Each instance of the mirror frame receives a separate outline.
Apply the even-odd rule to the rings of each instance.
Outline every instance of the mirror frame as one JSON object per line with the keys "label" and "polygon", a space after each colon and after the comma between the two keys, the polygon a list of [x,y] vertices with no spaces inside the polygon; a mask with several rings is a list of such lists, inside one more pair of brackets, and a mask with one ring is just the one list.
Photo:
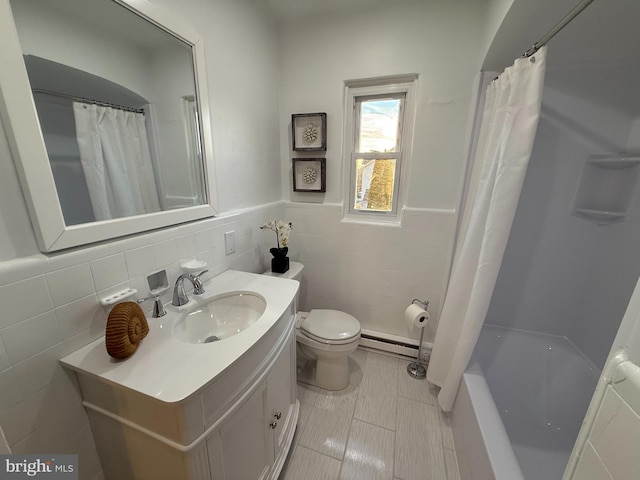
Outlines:
{"label": "mirror frame", "polygon": [[217,215],[218,211],[215,194],[213,150],[203,40],[198,35],[163,8],[152,5],[147,0],[112,0],[185,42],[192,47],[196,88],[200,115],[206,195],[208,204],[109,220],[69,226],[65,223],[36,110],[17,32],[9,0],[0,0],[0,65],[5,65],[0,70],[0,112],[40,250],[44,252],[51,252],[151,230]]}

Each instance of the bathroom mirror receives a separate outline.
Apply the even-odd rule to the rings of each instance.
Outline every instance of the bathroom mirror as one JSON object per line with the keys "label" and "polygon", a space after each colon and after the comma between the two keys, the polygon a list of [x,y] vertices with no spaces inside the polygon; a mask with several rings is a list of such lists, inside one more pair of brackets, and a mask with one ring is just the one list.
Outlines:
{"label": "bathroom mirror", "polygon": [[202,39],[166,11],[143,0],[0,0],[0,105],[0,110],[40,248],[45,253],[215,215],[212,172],[211,142]]}

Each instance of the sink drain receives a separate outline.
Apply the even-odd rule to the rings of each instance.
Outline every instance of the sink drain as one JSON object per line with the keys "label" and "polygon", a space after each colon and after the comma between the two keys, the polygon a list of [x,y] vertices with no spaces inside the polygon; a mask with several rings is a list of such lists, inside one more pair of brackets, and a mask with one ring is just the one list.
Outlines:
{"label": "sink drain", "polygon": [[202,342],[205,343],[210,343],[215,342],[220,340],[220,338],[214,335],[208,337]]}

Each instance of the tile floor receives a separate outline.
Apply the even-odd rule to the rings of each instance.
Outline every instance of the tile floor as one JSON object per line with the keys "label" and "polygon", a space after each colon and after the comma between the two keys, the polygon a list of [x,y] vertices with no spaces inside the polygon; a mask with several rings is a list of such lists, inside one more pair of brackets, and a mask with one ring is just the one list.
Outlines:
{"label": "tile floor", "polygon": [[406,372],[407,360],[359,349],[351,357],[352,372],[350,385],[342,391],[334,392],[298,383],[298,395],[301,405],[299,422],[290,453],[279,480],[459,480],[459,476],[449,419],[436,405],[436,390],[425,381],[412,379]]}

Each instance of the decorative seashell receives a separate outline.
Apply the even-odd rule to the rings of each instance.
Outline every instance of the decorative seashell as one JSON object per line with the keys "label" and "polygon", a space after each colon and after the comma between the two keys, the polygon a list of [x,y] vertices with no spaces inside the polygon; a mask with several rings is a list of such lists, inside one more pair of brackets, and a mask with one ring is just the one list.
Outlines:
{"label": "decorative seashell", "polygon": [[304,182],[308,184],[310,184],[314,183],[317,179],[318,173],[316,169],[310,166],[304,169],[302,174]]}
{"label": "decorative seashell", "polygon": [[302,135],[303,136],[303,140],[307,143],[313,143],[318,137],[318,133],[317,129],[315,125],[311,123],[308,124],[308,125],[304,127]]}
{"label": "decorative seashell", "polygon": [[107,322],[105,338],[106,350],[110,356],[119,359],[123,359],[128,357],[134,353],[142,339],[148,334],[149,330],[148,324],[145,316],[142,310],[138,304],[133,302],[123,302],[116,305],[110,313]]}

